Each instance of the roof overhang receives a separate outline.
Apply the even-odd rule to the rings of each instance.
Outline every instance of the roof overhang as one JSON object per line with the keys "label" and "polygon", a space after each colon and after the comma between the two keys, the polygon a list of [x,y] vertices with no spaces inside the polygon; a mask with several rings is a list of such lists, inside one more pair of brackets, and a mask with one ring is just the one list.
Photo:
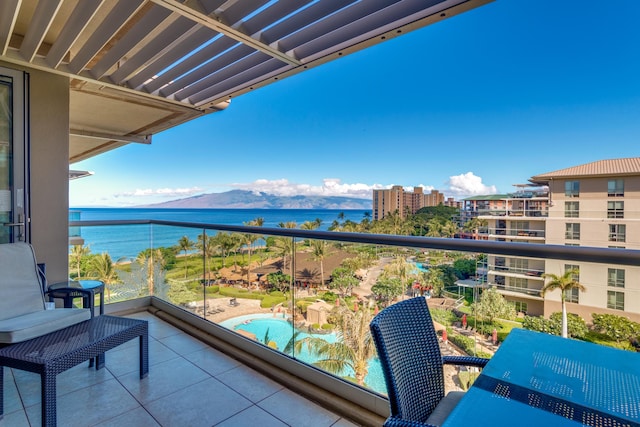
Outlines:
{"label": "roof overhang", "polygon": [[72,180],[87,177],[93,175],[93,172],[89,171],[77,170],[69,170],[69,180]]}
{"label": "roof overhang", "polygon": [[0,61],[70,77],[70,162],[76,162],[129,143],[149,143],[153,134],[209,113],[223,110],[234,97],[340,57],[485,4],[493,0],[337,0],[333,1],[303,0],[298,1],[178,0],[2,0],[0,4]]}

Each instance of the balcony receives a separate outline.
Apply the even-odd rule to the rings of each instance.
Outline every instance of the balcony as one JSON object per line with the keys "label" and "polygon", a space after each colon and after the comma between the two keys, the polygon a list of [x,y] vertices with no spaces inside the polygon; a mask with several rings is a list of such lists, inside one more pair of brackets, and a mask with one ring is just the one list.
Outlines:
{"label": "balcony", "polygon": [[488,228],[483,230],[479,230],[479,234],[483,234],[493,238],[509,238],[514,240],[535,241],[544,242],[546,233],[545,230],[535,229],[525,229],[503,228]]}
{"label": "balcony", "polygon": [[[273,344],[262,334],[251,336],[239,331],[241,324],[227,325],[228,318],[256,312],[268,318],[286,316],[297,326],[303,306],[327,285],[332,271],[327,256],[322,267],[318,257],[309,257],[315,241],[332,247],[331,251],[343,250],[374,257],[374,266],[359,271],[357,287],[333,292],[356,295],[350,299],[350,310],[366,310],[376,270],[392,263],[393,259],[429,258],[434,262],[443,251],[442,263],[450,263],[446,254],[450,251],[476,254],[607,263],[638,266],[638,251],[579,247],[554,248],[546,245],[436,238],[407,237],[278,228],[249,227],[148,220],[134,220],[72,222],[71,226],[80,227],[88,244],[98,232],[108,236],[104,247],[91,247],[97,252],[110,253],[122,273],[121,282],[107,287],[107,312],[145,318],[151,322],[150,375],[146,381],[133,380],[135,364],[127,361],[136,358],[135,346],[114,349],[107,356],[107,370],[95,372],[82,365],[60,378],[59,395],[60,425],[128,424],[145,425],[186,425],[237,425],[250,424],[255,420],[296,425],[303,419],[317,425],[381,425],[388,412],[387,398],[367,380],[362,386],[347,375],[336,375],[313,366],[301,352],[284,353],[279,343]],[[38,381],[21,372],[7,374],[5,408],[5,419],[22,423],[37,424],[39,415]],[[160,248],[176,245],[183,235],[206,244],[200,250],[193,247],[178,254],[194,258],[187,268],[169,274]],[[255,299],[273,268],[292,275],[290,280],[279,284],[290,297],[290,304]],[[205,256],[208,247],[220,251],[222,243],[209,239],[234,232],[245,237],[244,243],[234,249],[223,250],[224,256]],[[288,338],[298,338],[290,325]],[[75,277],[75,266],[71,261],[70,274]],[[237,299],[239,305],[230,305],[231,299]],[[122,397],[124,404],[113,404]],[[250,269],[248,259],[256,262]]]}
{"label": "balcony", "polygon": [[477,209],[476,214],[471,216],[478,216],[479,218],[490,219],[496,217],[496,216],[509,218],[510,217],[515,217],[517,220],[523,217],[530,218],[545,218],[549,216],[548,208],[537,209],[526,209],[514,208],[510,209]]}
{"label": "balcony", "polygon": [[[135,340],[109,351],[106,356],[106,369],[95,371],[83,363],[58,376],[58,426],[112,425],[137,426],[260,425],[273,425],[356,426],[352,422],[310,400],[298,395],[292,386],[286,387],[218,350],[147,311],[140,311],[129,316],[149,321],[150,376],[142,382],[137,373],[138,349]],[[14,427],[40,425],[40,381],[38,375],[23,371],[5,369],[5,414],[0,424]],[[377,421],[373,418],[369,420],[372,424]]]}
{"label": "balcony", "polygon": [[512,296],[517,297],[527,296],[529,299],[533,299],[543,301],[544,299],[540,293],[540,289],[520,287],[521,286],[511,286],[493,283],[489,281],[489,286],[494,288],[500,291],[504,295]]}

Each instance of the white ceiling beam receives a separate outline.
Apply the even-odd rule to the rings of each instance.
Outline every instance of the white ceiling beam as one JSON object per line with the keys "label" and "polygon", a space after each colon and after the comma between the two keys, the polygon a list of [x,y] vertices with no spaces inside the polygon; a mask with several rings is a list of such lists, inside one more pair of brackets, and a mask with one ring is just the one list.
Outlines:
{"label": "white ceiling beam", "polygon": [[115,141],[128,143],[132,143],[151,144],[152,137],[151,135],[141,136],[135,136],[131,135],[127,136],[112,134],[97,132],[93,132],[75,129],[70,129],[70,136],[74,136],[81,137],[104,140],[111,141]]}
{"label": "white ceiling beam", "polygon": [[16,22],[21,4],[22,0],[5,0],[0,2],[0,55],[4,55],[7,51]]}
{"label": "white ceiling beam", "polygon": [[33,15],[27,32],[20,48],[20,52],[27,62],[33,61],[39,48],[42,43],[47,32],[59,10],[64,0],[48,0],[38,2]]}
{"label": "white ceiling beam", "polygon": [[219,22],[215,19],[180,3],[174,0],[150,0],[161,6],[190,19],[226,36],[253,48],[270,56],[278,59],[290,65],[296,66],[300,66],[301,62],[294,58],[274,48],[254,39],[248,35],[241,32]]}
{"label": "white ceiling beam", "polygon": [[105,0],[82,0],[82,2],[77,4],[75,8],[46,57],[47,62],[54,68],[58,66],[79,36],[93,18]]}

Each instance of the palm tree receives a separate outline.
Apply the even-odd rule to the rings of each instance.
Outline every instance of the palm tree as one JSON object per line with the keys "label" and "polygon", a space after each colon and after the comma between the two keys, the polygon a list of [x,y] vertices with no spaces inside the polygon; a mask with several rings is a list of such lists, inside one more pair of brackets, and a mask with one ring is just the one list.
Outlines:
{"label": "palm tree", "polygon": [[303,345],[307,345],[311,353],[320,358],[313,365],[337,375],[342,374],[346,368],[351,368],[354,372],[356,381],[359,385],[363,385],[368,372],[368,364],[370,359],[375,356],[375,347],[370,333],[369,326],[373,316],[369,309],[361,310],[354,312],[342,305],[338,307],[337,334],[337,341],[331,344],[320,338],[310,337],[296,342],[296,350],[300,351]]}
{"label": "palm tree", "polygon": [[[230,242],[229,251],[233,252],[234,258],[233,257],[234,265],[233,271],[236,271],[238,265],[237,260],[237,256],[238,252],[242,249],[242,246],[246,243],[245,236],[240,233],[230,233]],[[244,261],[244,256],[243,259]]]}
{"label": "palm tree", "polygon": [[411,263],[407,262],[405,258],[401,256],[397,256],[386,268],[387,272],[393,277],[397,277],[401,282],[405,291],[409,283],[413,278],[416,274],[413,274],[414,267]]}
{"label": "palm tree", "polygon": [[[290,237],[277,237],[276,240],[276,246],[283,257],[283,266],[286,271],[287,260],[287,256],[291,255],[292,257],[295,247],[294,238]],[[297,222],[291,221],[286,223],[282,222],[278,223],[278,227],[282,228],[286,228],[290,229],[297,228]],[[293,277],[293,265],[291,262],[290,269],[290,276]]]}
{"label": "palm tree", "polygon": [[111,286],[117,283],[118,277],[111,258],[109,254],[105,252],[93,258],[90,266],[91,270],[89,275],[94,278],[104,283],[107,295],[107,300],[111,301]]}
{"label": "palm tree", "polygon": [[188,263],[186,257],[189,251],[193,250],[195,247],[195,242],[194,242],[187,237],[189,236],[184,236],[179,239],[178,243],[179,251],[184,252],[185,254],[185,279],[187,278],[188,270]]}
{"label": "palm tree", "polygon": [[312,240],[311,242],[312,250],[311,257],[314,261],[318,261],[320,264],[321,282],[320,287],[323,287],[325,283],[324,276],[324,260],[330,253],[329,247],[325,240]]}
{"label": "palm tree", "polygon": [[441,296],[443,290],[444,284],[441,271],[436,268],[432,268],[427,271],[421,273],[422,278],[426,285],[432,289],[432,295],[437,297]]}
{"label": "palm tree", "polygon": [[464,223],[463,229],[468,232],[472,232],[475,240],[478,238],[478,233],[480,228],[484,228],[488,225],[488,221],[485,219],[483,219],[476,217]]}
{"label": "palm tree", "polygon": [[222,267],[225,267],[225,259],[228,254],[236,244],[233,238],[230,233],[226,232],[219,232],[211,241],[215,246],[219,247],[222,253]]}
{"label": "palm tree", "polygon": [[75,279],[81,279],[81,265],[82,259],[90,254],[90,250],[89,246],[79,245],[74,245],[71,250],[70,257],[72,261],[75,265],[77,274]]}
{"label": "palm tree", "polygon": [[543,278],[548,279],[542,289],[540,294],[544,297],[545,293],[559,288],[561,292],[562,314],[562,337],[567,338],[568,334],[567,327],[566,293],[572,289],[576,288],[585,293],[586,289],[585,286],[581,284],[576,280],[576,276],[579,274],[577,269],[566,270],[563,275],[560,276],[552,273],[546,273],[542,275]]}
{"label": "palm tree", "polygon": [[136,260],[146,271],[147,285],[150,295],[154,295],[154,287],[156,279],[155,274],[155,266],[158,265],[160,269],[164,269],[166,262],[164,255],[160,249],[155,250],[151,249],[139,253]]}
{"label": "palm tree", "polygon": [[427,221],[427,226],[428,230],[425,236],[432,237],[454,237],[458,229],[457,225],[453,221],[441,218],[435,217]]}
{"label": "palm tree", "polygon": [[249,233],[245,233],[243,236],[248,251],[247,274],[247,282],[250,283],[251,275],[250,277],[251,272],[252,254],[252,250],[254,243],[261,237],[258,235]]}
{"label": "palm tree", "polygon": [[312,230],[316,229],[320,227],[322,223],[322,219],[317,218],[313,221],[305,221],[302,225],[301,223],[300,229],[307,230]]}

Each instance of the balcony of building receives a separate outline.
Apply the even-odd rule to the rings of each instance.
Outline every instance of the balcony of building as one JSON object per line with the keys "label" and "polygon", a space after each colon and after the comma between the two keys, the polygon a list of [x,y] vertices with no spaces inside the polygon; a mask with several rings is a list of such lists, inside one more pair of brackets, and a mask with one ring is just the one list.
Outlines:
{"label": "balcony of building", "polygon": [[[270,367],[267,374],[248,366],[242,359],[212,347],[212,338],[202,329],[195,329],[193,324],[183,323],[146,299],[151,305],[145,305],[143,301],[110,304],[110,312],[149,321],[149,350],[150,376],[141,382],[138,375],[138,347],[135,339],[106,353],[106,368],[98,371],[88,368],[88,363],[83,363],[57,376],[57,420],[59,426],[246,426],[253,425],[276,426],[336,426],[381,425],[384,418],[369,414],[355,422],[329,409],[333,405],[321,403],[321,399],[327,399],[336,404],[339,400],[310,383],[304,384],[305,388],[318,394],[315,402],[298,394],[298,387],[304,387],[290,373]],[[4,390],[4,416],[0,421],[0,425],[15,427],[41,425],[40,375],[5,367]],[[349,405],[354,411],[358,411],[357,405]],[[286,378],[291,378],[291,383],[282,382]],[[272,378],[279,375],[279,382]],[[346,407],[340,412],[347,413]]]}
{"label": "balcony of building", "polygon": [[519,283],[511,283],[508,279],[504,279],[509,276],[494,276],[488,280],[488,286],[496,289],[506,297],[518,297],[540,301],[544,301],[544,299],[541,295],[541,291],[542,287],[541,284],[535,284],[527,283],[523,284]]}
{"label": "balcony of building", "polygon": [[[438,251],[466,252],[471,255],[490,254],[490,268],[504,276],[525,277],[542,285],[542,278],[529,276],[545,258],[631,265],[638,265],[638,250],[567,247],[558,252],[544,245],[455,239],[413,237],[201,224],[151,220],[137,221],[72,222],[70,226],[80,226],[88,242],[92,233],[109,227],[110,240],[118,243],[110,255],[116,260],[124,249],[129,259],[119,266],[124,272],[121,282],[106,289],[106,313],[144,318],[150,322],[150,373],[147,379],[140,381],[135,371],[136,345],[125,345],[108,352],[106,370],[94,371],[83,364],[60,376],[58,391],[58,413],[60,425],[250,425],[263,422],[267,425],[311,425],[315,426],[380,425],[389,411],[384,389],[378,388],[367,378],[364,385],[355,384],[352,375],[339,375],[321,370],[300,353],[284,353],[281,343],[271,344],[264,333],[247,334],[243,326],[256,320],[242,317],[249,314],[268,319],[288,317],[288,339],[295,339],[293,324],[297,322],[301,302],[310,297],[316,301],[315,291],[331,276],[328,257],[324,279],[318,260],[305,259],[313,242],[358,253],[371,254],[380,263],[369,267],[354,292],[353,309],[365,310],[371,293],[369,286],[375,282],[375,271],[391,262],[391,257],[408,258]],[[160,248],[176,244],[183,235],[202,242],[223,233],[240,233],[247,239],[243,250],[229,253],[226,268],[210,265],[197,248],[189,251],[196,261],[171,278],[156,257]],[[39,425],[39,378],[23,372],[5,370],[5,424],[10,425]],[[292,273],[291,281],[283,284],[292,304],[275,302],[265,305],[249,296],[263,285],[266,277],[276,268]],[[489,270],[489,283],[505,294],[540,299],[536,289],[520,287],[510,282],[499,283]],[[529,266],[512,266],[511,272],[502,270],[495,260],[501,258],[529,257]],[[277,238],[281,264],[255,254],[274,242]],[[246,260],[253,256],[261,265],[248,270]],[[222,296],[212,291],[217,287],[224,287],[233,294]],[[138,257],[140,248],[151,248],[146,257]],[[69,265],[70,274],[74,275],[74,265]],[[233,264],[238,267],[234,277]]]}
{"label": "balcony of building", "polygon": [[[69,245],[84,245],[84,239],[82,239],[80,227],[69,227]],[[69,221],[81,221],[81,212],[79,211],[69,210]]]}
{"label": "balcony of building", "polygon": [[493,219],[497,217],[513,218],[518,219],[523,217],[530,218],[538,218],[542,219],[549,216],[549,211],[547,207],[541,208],[532,208],[512,207],[514,208],[502,209],[479,209],[475,212],[476,216],[482,219]]}
{"label": "balcony of building", "polygon": [[491,239],[509,239],[515,241],[531,241],[544,242],[546,233],[544,229],[535,229],[531,228],[523,229],[519,228],[493,227],[487,227],[487,228],[479,230],[479,234],[484,235]]}

